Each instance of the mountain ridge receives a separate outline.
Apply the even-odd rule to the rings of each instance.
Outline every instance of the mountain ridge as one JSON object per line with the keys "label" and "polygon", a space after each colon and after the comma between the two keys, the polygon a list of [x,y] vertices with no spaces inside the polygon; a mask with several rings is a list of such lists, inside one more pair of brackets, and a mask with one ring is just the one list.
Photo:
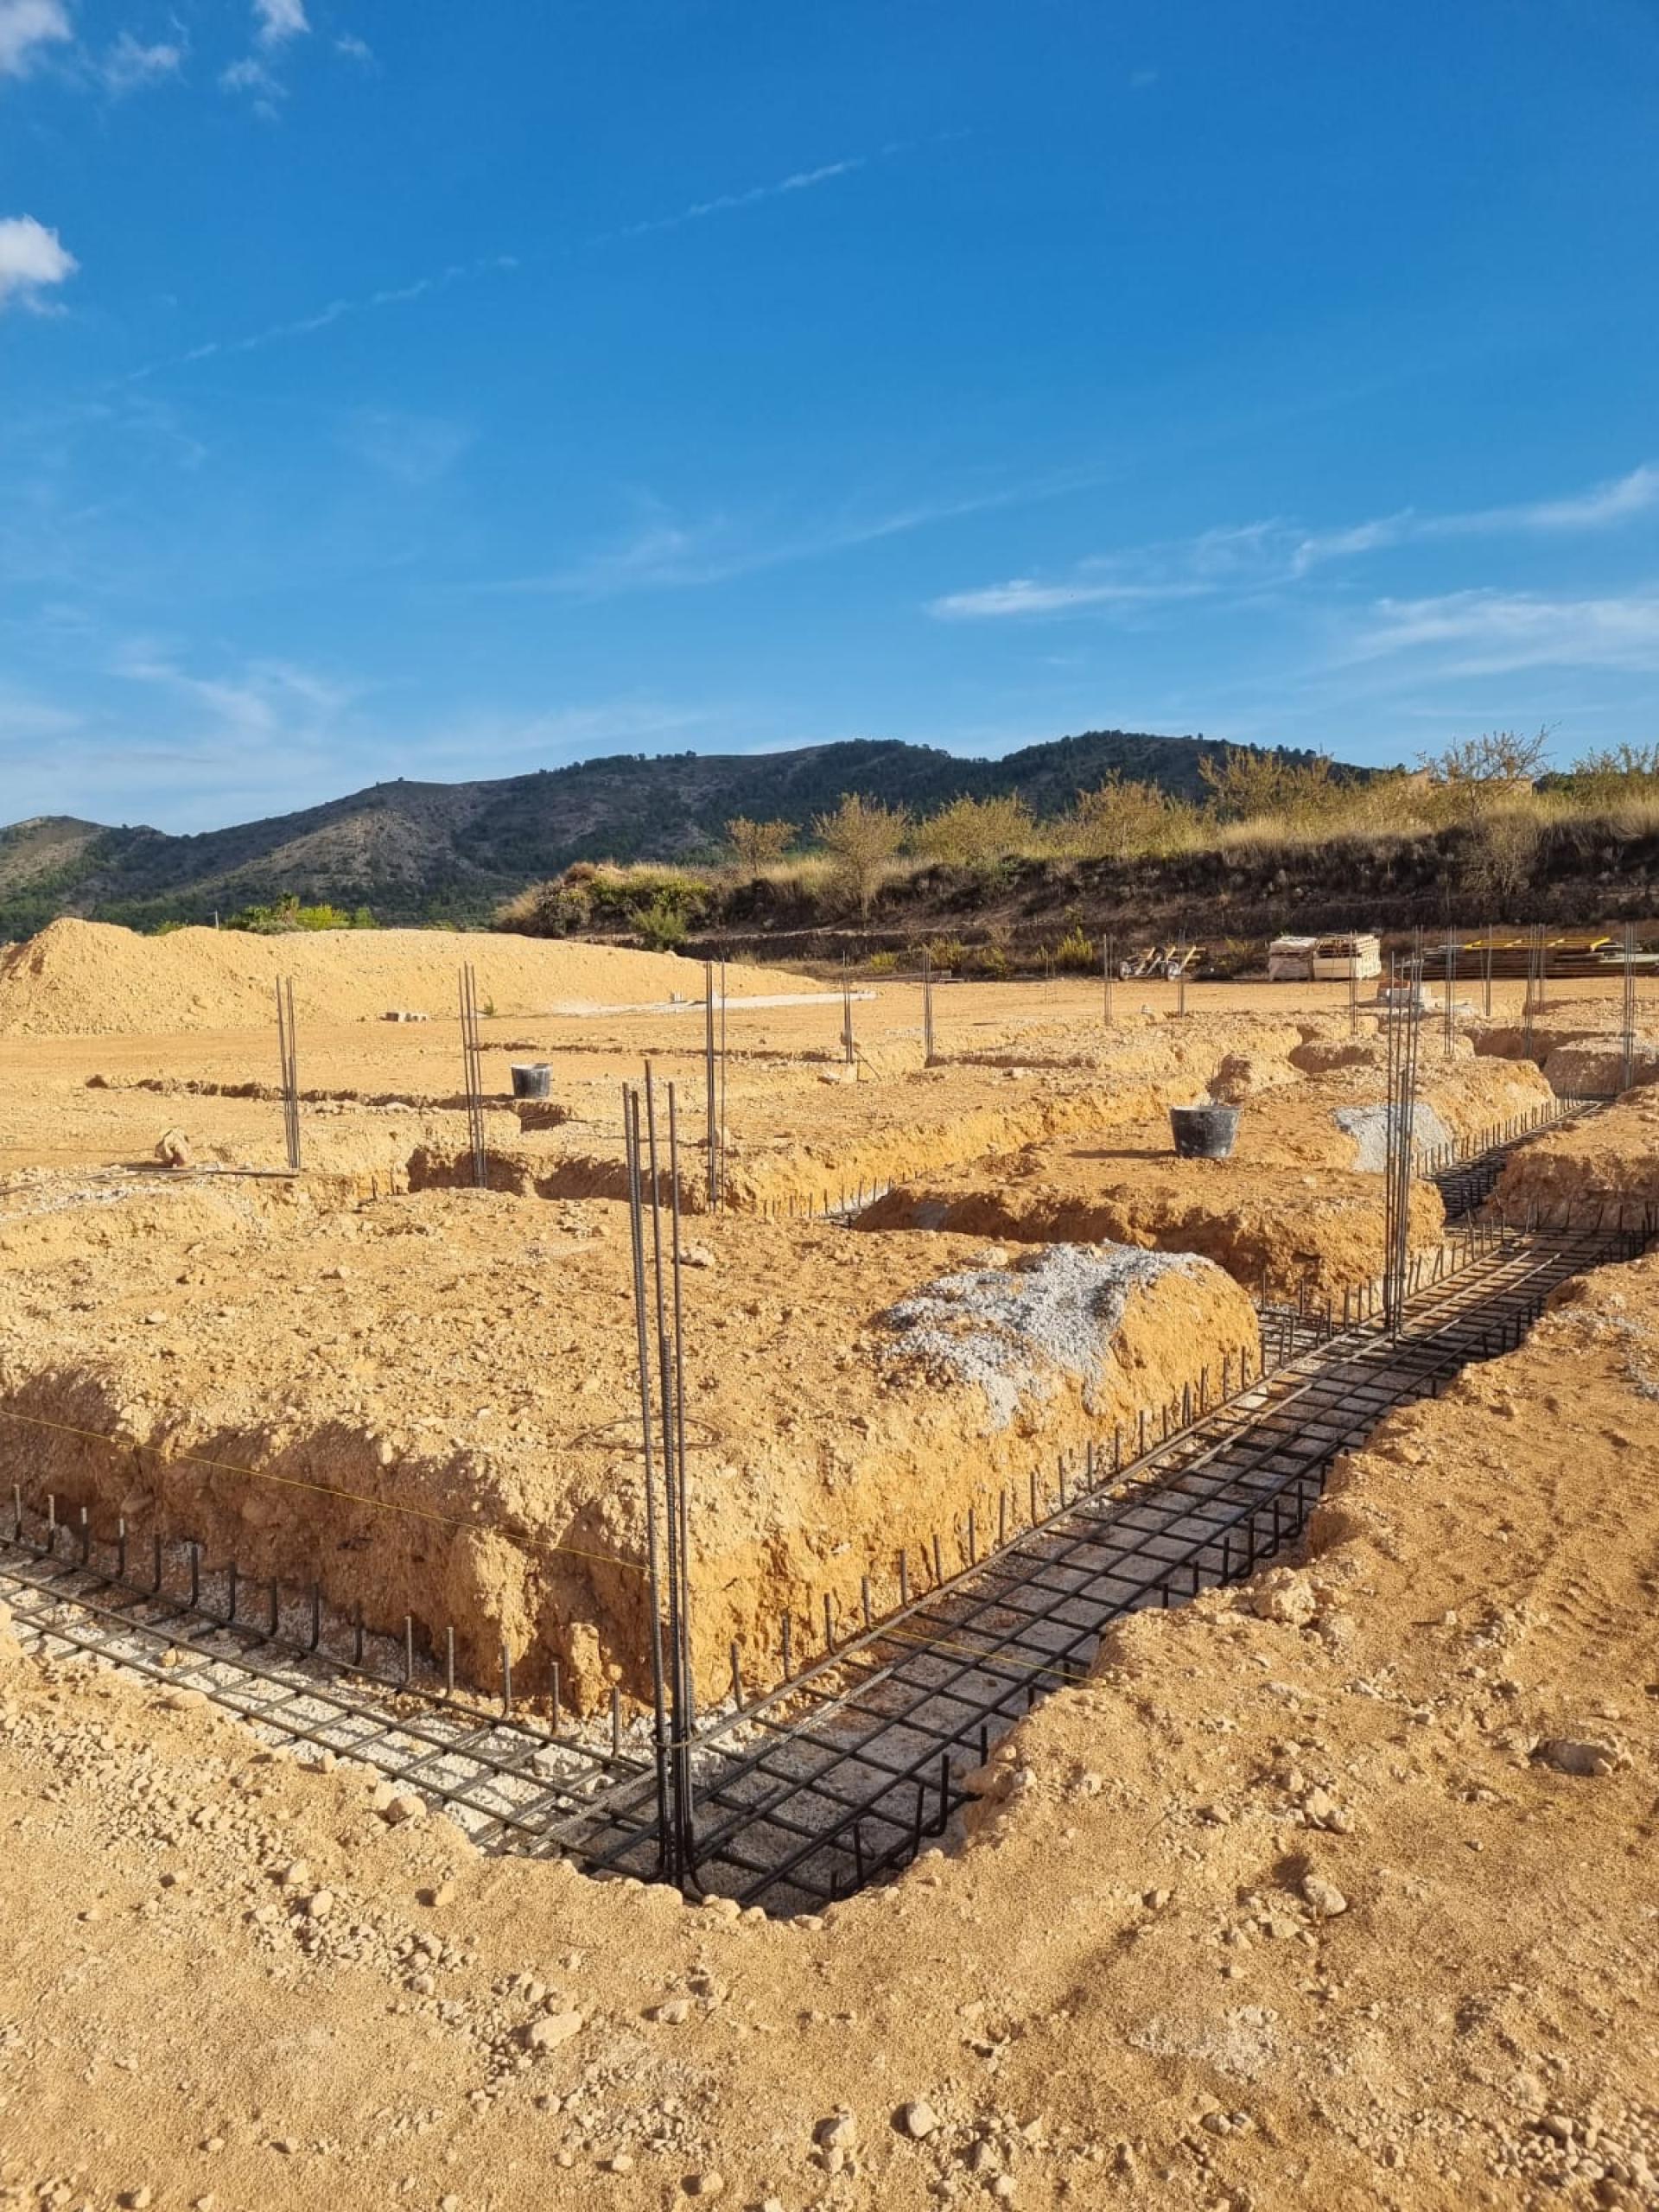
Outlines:
{"label": "mountain ridge", "polygon": [[791,819],[804,830],[848,791],[925,812],[959,797],[1021,796],[1039,818],[1056,814],[1113,771],[1187,798],[1202,793],[1201,761],[1224,748],[1202,738],[1099,729],[1037,743],[991,760],[893,740],[857,740],[760,753],[618,754],[505,778],[451,784],[395,779],[284,815],[180,836],[138,824],[114,827],[67,816],[41,816],[0,829],[0,937],[28,935],[63,914],[144,925],[192,921],[285,896],[370,910],[385,924],[483,919],[499,901],[580,860],[693,860],[713,857],[733,816]]}

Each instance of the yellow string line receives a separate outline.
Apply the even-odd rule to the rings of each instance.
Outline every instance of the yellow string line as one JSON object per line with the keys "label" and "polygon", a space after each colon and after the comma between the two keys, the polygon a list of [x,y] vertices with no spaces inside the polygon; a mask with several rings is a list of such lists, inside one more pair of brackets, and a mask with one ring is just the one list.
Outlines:
{"label": "yellow string line", "polygon": [[[0,1406],[0,1418],[124,1449],[149,1452],[164,1463],[184,1463],[323,1496],[384,1512],[391,1512],[470,1532],[502,1532],[501,1524],[467,1519],[429,1508],[372,1496],[303,1478],[232,1463],[188,1451],[165,1451],[162,1448]],[[620,1555],[597,1554],[569,1544],[538,1545],[536,1548],[575,1557],[645,1575],[646,1568]]]}

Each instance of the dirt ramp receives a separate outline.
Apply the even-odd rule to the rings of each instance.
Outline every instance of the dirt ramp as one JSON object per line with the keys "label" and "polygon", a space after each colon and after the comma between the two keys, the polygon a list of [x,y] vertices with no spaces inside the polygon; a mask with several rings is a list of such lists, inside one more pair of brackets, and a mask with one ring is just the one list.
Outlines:
{"label": "dirt ramp", "polygon": [[[652,1003],[702,995],[702,966],[674,956],[487,933],[385,930],[293,932],[275,936],[190,927],[151,938],[111,925],[66,918],[0,956],[0,1035],[167,1034],[249,1028],[272,1023],[275,983],[291,976],[300,1021],[377,1020],[393,1010],[446,1018],[456,1013],[458,967],[473,963],[484,1011],[525,1014],[569,1003]],[[727,970],[728,988],[734,997],[799,989],[799,979],[779,970],[734,966]]]}

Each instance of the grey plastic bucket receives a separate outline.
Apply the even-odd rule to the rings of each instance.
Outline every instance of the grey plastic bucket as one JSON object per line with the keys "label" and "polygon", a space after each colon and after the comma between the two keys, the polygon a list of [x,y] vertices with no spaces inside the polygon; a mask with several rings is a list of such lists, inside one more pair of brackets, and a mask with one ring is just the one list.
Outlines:
{"label": "grey plastic bucket", "polygon": [[511,1069],[513,1096],[522,1099],[548,1099],[550,1096],[551,1065],[548,1063],[512,1064]]}
{"label": "grey plastic bucket", "polygon": [[1176,1155],[1189,1158],[1225,1159],[1230,1155],[1235,1143],[1240,1112],[1239,1108],[1226,1106],[1172,1107],[1170,1119]]}

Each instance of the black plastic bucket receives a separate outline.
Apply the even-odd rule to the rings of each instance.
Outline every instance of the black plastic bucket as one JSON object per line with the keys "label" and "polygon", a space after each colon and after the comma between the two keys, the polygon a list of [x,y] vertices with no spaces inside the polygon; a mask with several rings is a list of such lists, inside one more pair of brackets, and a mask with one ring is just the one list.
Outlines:
{"label": "black plastic bucket", "polygon": [[516,1098],[545,1100],[550,1096],[551,1066],[550,1063],[512,1064],[511,1069],[513,1095]]}
{"label": "black plastic bucket", "polygon": [[1229,1157],[1233,1150],[1240,1114],[1239,1108],[1217,1105],[1171,1108],[1170,1118],[1175,1153],[1179,1157],[1222,1159]]}

